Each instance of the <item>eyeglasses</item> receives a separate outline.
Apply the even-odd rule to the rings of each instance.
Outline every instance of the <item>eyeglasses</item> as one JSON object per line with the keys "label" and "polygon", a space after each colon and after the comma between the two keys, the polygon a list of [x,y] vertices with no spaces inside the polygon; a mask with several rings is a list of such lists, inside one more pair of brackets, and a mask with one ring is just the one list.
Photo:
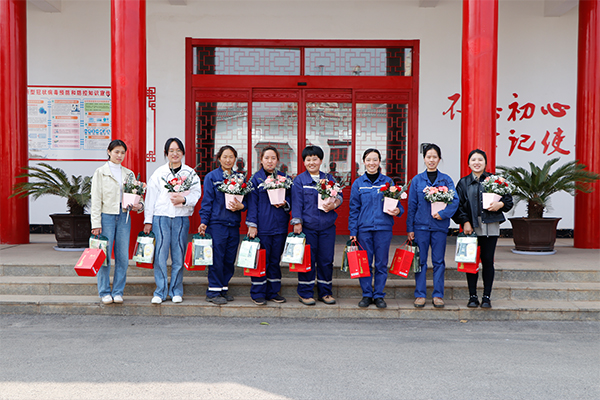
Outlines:
{"label": "eyeglasses", "polygon": [[183,154],[182,150],[180,149],[169,149],[168,152],[168,154]]}

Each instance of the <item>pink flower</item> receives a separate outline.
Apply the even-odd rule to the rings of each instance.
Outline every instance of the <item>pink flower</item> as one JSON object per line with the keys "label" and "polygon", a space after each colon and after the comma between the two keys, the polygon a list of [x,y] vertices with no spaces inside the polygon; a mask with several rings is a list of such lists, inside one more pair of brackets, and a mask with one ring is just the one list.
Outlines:
{"label": "pink flower", "polygon": [[132,194],[137,194],[137,189],[132,189]]}
{"label": "pink flower", "polygon": [[336,190],[332,190],[331,193],[332,198],[333,196],[337,196],[338,192]]}
{"label": "pink flower", "polygon": [[173,189],[175,192],[179,192],[181,188],[181,185],[175,185],[173,188]]}
{"label": "pink flower", "polygon": [[392,186],[388,189],[391,190],[389,191],[393,193],[397,191],[397,187],[396,186]]}
{"label": "pink flower", "polygon": [[275,180],[270,176],[266,178],[265,182],[267,183],[271,183]]}
{"label": "pink flower", "polygon": [[234,184],[230,184],[228,187],[228,188],[230,191],[234,191],[236,188]]}
{"label": "pink flower", "polygon": [[185,176],[183,176],[179,179],[181,179],[181,182],[185,181],[187,177]]}
{"label": "pink flower", "polygon": [[445,193],[448,192],[448,188],[446,186],[442,186],[438,188],[440,189],[439,190]]}
{"label": "pink flower", "polygon": [[405,199],[408,197],[406,192],[403,192],[400,197],[400,198],[404,200]]}
{"label": "pink flower", "polygon": [[286,177],[284,176],[278,176],[278,178],[279,182],[283,182],[282,183],[286,181]]}

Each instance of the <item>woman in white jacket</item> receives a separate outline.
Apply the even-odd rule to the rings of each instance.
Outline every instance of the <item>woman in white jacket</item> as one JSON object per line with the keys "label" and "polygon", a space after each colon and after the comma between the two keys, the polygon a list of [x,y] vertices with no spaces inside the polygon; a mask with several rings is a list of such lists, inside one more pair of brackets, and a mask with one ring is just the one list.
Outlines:
{"label": "woman in white jacket", "polygon": [[[152,304],[160,304],[169,297],[175,303],[181,303],[183,294],[183,264],[188,237],[190,218],[201,195],[201,186],[199,178],[193,169],[182,163],[185,152],[184,146],[179,138],[170,138],[165,142],[164,153],[168,160],[167,164],[160,167],[153,173],[149,181],[146,197],[144,233],[154,232],[156,239],[156,247],[154,261],[154,273],[156,288],[152,300]],[[171,281],[168,285],[167,264],[170,249],[171,255]]]}
{"label": "woman in white jacket", "polygon": [[[124,182],[134,173],[121,165],[124,159],[127,149],[126,144],[120,140],[113,140],[109,145],[107,150],[109,161],[96,170],[92,178],[91,195],[91,217],[92,235],[98,235],[102,234],[108,238],[107,259],[107,265],[101,267],[97,274],[98,290],[102,303],[107,304],[114,303],[123,303],[123,293],[125,285],[129,259],[128,253],[131,221],[127,217],[127,210],[123,210],[121,203]],[[115,265],[112,291],[110,285],[110,256],[113,251],[114,246]],[[140,204],[132,208],[139,212],[143,206]]]}

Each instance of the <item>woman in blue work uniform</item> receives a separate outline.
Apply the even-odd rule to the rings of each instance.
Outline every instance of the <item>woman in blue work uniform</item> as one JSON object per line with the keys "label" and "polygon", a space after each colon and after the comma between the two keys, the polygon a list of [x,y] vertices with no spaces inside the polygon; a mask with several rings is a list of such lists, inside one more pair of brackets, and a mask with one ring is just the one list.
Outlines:
{"label": "woman in blue work uniform", "polygon": [[336,302],[332,294],[333,258],[334,260],[336,231],[335,222],[337,218],[336,208],[340,206],[343,200],[341,193],[337,195],[334,202],[325,204],[322,211],[318,207],[318,200],[317,183],[322,179],[334,181],[332,175],[319,171],[324,157],[323,150],[317,146],[308,146],[301,152],[306,170],[295,178],[292,188],[292,218],[291,223],[294,227],[294,233],[299,234],[303,232],[306,236],[306,242],[310,245],[312,266],[311,271],[304,273],[298,273],[298,292],[300,302],[309,306],[315,304],[314,296],[315,276],[319,295],[318,300],[328,304],[335,304]]}
{"label": "woman in blue work uniform", "polygon": [[[363,155],[366,173],[355,180],[351,189],[349,222],[350,238],[357,239],[359,243],[367,252],[371,274],[371,276],[359,278],[362,291],[362,298],[358,305],[362,307],[367,307],[373,303],[379,308],[386,308],[384,288],[386,283],[390,243],[393,235],[392,230],[394,222],[394,216],[400,216],[404,211],[400,203],[390,214],[383,212],[383,193],[379,190],[387,184],[394,185],[393,180],[380,172],[381,155],[379,151],[371,148],[366,150]],[[375,264],[373,267],[373,259],[375,255]]]}
{"label": "woman in blue work uniform", "polygon": [[230,209],[226,208],[224,193],[216,189],[224,180],[224,173],[231,174],[237,158],[237,152],[232,146],[226,145],[220,148],[216,156],[220,164],[220,167],[208,173],[205,178],[205,189],[200,211],[201,223],[198,228],[199,235],[211,234],[213,242],[213,265],[208,268],[208,285],[206,301],[220,305],[234,300],[233,296],[228,294],[228,284],[234,273],[234,265],[238,247],[240,234],[239,230],[241,219],[241,212],[246,208],[247,195],[241,203],[237,200],[231,201],[229,205]]}
{"label": "woman in blue work uniform", "polygon": [[[454,184],[451,177],[437,170],[438,165],[441,160],[441,150],[436,144],[428,144],[423,151],[426,170],[412,179],[408,200],[407,227],[408,239],[416,241],[420,251],[421,272],[415,274],[416,285],[414,306],[420,308],[425,306],[426,290],[426,276],[428,251],[430,246],[432,253],[433,275],[433,297],[432,302],[435,308],[444,308],[444,292],[445,258],[446,241],[450,219],[458,208],[458,197],[456,193]],[[454,191],[453,201],[435,215],[431,216],[431,203],[426,200],[423,190],[427,187],[439,187],[444,186]]]}
{"label": "woman in blue work uniform", "polygon": [[[265,305],[269,300],[279,303],[283,303],[287,300],[279,294],[281,287],[281,275],[280,260],[284,247],[288,229],[290,205],[291,201],[290,190],[286,190],[286,200],[280,204],[272,205],[266,189],[257,187],[275,172],[279,159],[279,152],[274,146],[267,146],[261,152],[260,161],[262,168],[252,177],[251,182],[256,189],[248,194],[248,210],[246,220],[248,228],[248,237],[253,238],[258,236],[262,248],[266,250],[266,276],[260,277],[252,277],[251,296],[254,303],[258,305]],[[278,176],[287,176],[283,173],[278,171]]]}

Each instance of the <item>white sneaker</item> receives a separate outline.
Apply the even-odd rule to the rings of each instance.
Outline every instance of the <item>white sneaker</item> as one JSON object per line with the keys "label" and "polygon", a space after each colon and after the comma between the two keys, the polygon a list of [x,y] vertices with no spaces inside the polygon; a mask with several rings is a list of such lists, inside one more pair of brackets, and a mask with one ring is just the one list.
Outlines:
{"label": "white sneaker", "polygon": [[122,304],[123,302],[123,297],[120,295],[115,295],[113,299],[114,303]]}
{"label": "white sneaker", "polygon": [[173,296],[172,301],[174,303],[181,303],[182,301],[182,297],[180,296]]}
{"label": "white sneaker", "polygon": [[156,296],[154,296],[151,301],[152,304],[160,304],[162,303],[162,299],[160,297]]}
{"label": "white sneaker", "polygon": [[102,296],[101,300],[103,304],[109,304],[113,303],[113,299],[111,295],[107,295],[103,297]]}

